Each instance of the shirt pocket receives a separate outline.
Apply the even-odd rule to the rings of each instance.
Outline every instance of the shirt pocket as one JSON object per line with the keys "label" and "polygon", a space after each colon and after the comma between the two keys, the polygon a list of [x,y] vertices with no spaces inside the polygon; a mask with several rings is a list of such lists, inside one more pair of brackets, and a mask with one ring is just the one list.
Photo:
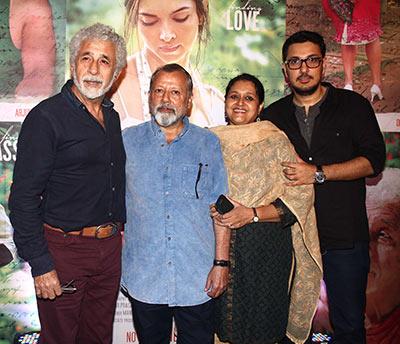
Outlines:
{"label": "shirt pocket", "polygon": [[209,167],[208,163],[200,163],[198,164],[186,164],[182,165],[182,178],[181,182],[182,188],[182,192],[184,197],[192,199],[201,199],[210,193],[212,183],[211,178]]}

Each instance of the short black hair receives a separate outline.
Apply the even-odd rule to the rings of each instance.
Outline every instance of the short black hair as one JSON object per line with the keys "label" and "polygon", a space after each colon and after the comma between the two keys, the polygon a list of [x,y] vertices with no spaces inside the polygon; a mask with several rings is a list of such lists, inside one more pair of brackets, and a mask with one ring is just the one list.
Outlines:
{"label": "short black hair", "polygon": [[320,34],[316,32],[303,30],[304,31],[299,31],[293,34],[287,38],[283,45],[282,50],[282,58],[283,62],[285,62],[288,54],[288,50],[290,46],[294,44],[299,43],[311,42],[319,46],[322,57],[324,58],[326,53],[326,46],[323,38]]}
{"label": "short black hair", "polygon": [[169,73],[176,72],[180,72],[185,75],[187,87],[190,97],[193,93],[193,82],[190,74],[181,65],[174,63],[170,63],[172,64],[167,64],[160,67],[155,70],[151,77],[150,84],[150,89],[151,91],[155,80],[160,73],[163,72]]}
{"label": "short black hair", "polygon": [[249,81],[253,83],[255,87],[256,93],[257,96],[260,104],[265,101],[264,100],[265,94],[264,88],[260,80],[256,77],[250,74],[244,73],[243,73],[231,79],[226,87],[225,92],[225,98],[226,98],[230,90],[235,83],[242,80]]}

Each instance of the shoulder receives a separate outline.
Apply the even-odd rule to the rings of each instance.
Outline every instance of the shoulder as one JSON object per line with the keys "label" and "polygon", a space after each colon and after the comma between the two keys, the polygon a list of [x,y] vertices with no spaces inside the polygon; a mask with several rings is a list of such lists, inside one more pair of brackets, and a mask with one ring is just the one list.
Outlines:
{"label": "shoulder", "polygon": [[197,139],[211,143],[218,143],[219,141],[218,137],[211,131],[207,128],[203,128],[198,126],[194,124],[189,123],[189,127],[191,131],[193,136]]}
{"label": "shoulder", "polygon": [[371,104],[369,100],[360,94],[356,92],[335,87],[329,84],[329,92],[327,98],[326,106],[330,107],[333,105],[338,111],[342,112],[344,116],[350,117],[355,120],[359,120],[360,118],[371,117],[371,116],[375,117],[375,113]]}
{"label": "shoulder", "polygon": [[147,135],[150,130],[150,123],[149,121],[140,124],[125,128],[122,132],[122,135],[124,142],[132,141],[133,140],[139,142],[140,142],[140,138]]}
{"label": "shoulder", "polygon": [[265,110],[272,109],[284,109],[290,105],[292,104],[293,95],[291,94],[281,98],[267,106]]}
{"label": "shoulder", "polygon": [[27,115],[26,119],[33,117],[41,117],[50,119],[56,117],[57,114],[63,115],[64,113],[63,109],[65,109],[67,105],[65,98],[63,97],[61,93],[55,95],[42,101],[34,107],[32,109]]}
{"label": "shoulder", "polygon": [[263,110],[261,115],[261,119],[269,120],[274,119],[280,117],[282,117],[281,113],[289,115],[289,111],[288,111],[293,105],[293,96],[294,95],[290,94],[274,102],[269,105]]}

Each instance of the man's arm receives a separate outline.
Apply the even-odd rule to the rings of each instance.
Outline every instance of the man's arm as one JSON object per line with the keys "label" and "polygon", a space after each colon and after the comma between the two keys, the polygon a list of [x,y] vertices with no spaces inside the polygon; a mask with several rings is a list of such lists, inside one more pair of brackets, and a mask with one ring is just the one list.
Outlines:
{"label": "man's arm", "polygon": [[47,242],[44,236],[41,204],[43,200],[42,197],[52,172],[55,159],[56,144],[54,131],[51,125],[38,108],[34,108],[25,120],[22,126],[19,138],[16,163],[14,169],[13,182],[9,199],[10,219],[14,229],[14,240],[20,257],[30,264],[35,282],[36,293],[38,297],[51,298],[61,294],[60,284],[56,273],[51,255],[48,250]]}
{"label": "man's arm", "polygon": [[[323,165],[322,167],[327,180],[333,181],[344,180],[353,180],[369,176],[374,174],[374,170],[368,159],[364,157],[358,157],[345,162],[328,165]],[[308,164],[298,158],[297,162],[283,162],[282,164],[284,173],[288,180],[288,185],[295,186],[300,185],[313,184],[315,180],[315,173],[317,169],[315,165]]]}
{"label": "man's arm", "polygon": [[[354,158],[343,162],[324,165],[322,167],[327,180],[336,181],[342,180],[345,181],[353,180],[373,175],[377,175],[383,170],[386,156],[385,151],[385,144],[373,108],[367,99],[360,96],[352,101],[350,105],[354,107],[354,113],[350,114],[351,126],[350,132],[352,136],[352,141],[353,147],[348,147],[348,149],[353,149]],[[290,180],[289,185],[300,185],[313,183],[316,170],[316,166],[308,164],[303,161],[299,158],[297,163],[282,163],[286,177]]]}
{"label": "man's arm", "polygon": [[[212,177],[214,185],[211,194],[211,199],[216,200],[220,194],[226,194],[228,191],[228,180],[223,158],[221,147],[218,139],[214,134],[207,146],[211,148],[210,155],[214,162],[210,164]],[[227,287],[229,275],[229,267],[219,266],[213,266],[208,276],[206,283],[205,290],[209,296],[214,298],[219,296]],[[224,260],[229,261],[229,255],[231,230],[217,223],[213,220],[215,239],[215,260]]]}
{"label": "man's arm", "polygon": [[[205,290],[210,297],[215,298],[222,294],[226,288],[228,284],[229,274],[229,266],[213,266],[208,276],[205,288]],[[230,244],[231,230],[225,227],[219,225],[214,222],[215,239],[216,243],[215,252],[215,259],[229,261],[229,254]]]}

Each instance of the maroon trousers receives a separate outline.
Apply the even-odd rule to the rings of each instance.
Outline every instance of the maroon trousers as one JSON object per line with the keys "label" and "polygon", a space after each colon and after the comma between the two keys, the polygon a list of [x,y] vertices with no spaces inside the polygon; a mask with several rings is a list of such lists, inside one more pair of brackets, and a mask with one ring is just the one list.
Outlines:
{"label": "maroon trousers", "polygon": [[112,342],[112,332],[116,301],[119,292],[121,269],[121,257],[122,239],[120,233],[105,239],[99,239],[76,236],[69,236],[50,230],[44,230],[50,252],[54,260],[57,273],[62,285],[74,279],[73,285],[78,289],[74,294],[63,294],[54,300],[37,299],[41,328],[40,343],[47,344],[108,344]]}

